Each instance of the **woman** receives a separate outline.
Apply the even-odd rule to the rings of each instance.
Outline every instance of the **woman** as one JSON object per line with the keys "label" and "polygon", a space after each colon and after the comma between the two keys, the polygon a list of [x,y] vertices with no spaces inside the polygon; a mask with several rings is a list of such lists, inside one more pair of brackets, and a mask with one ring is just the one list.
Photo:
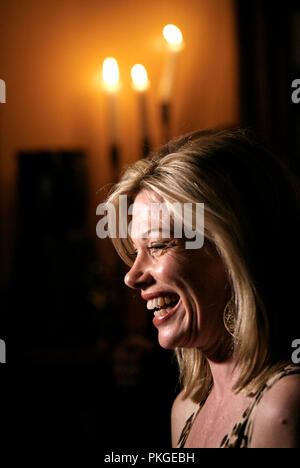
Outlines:
{"label": "woman", "polygon": [[[139,290],[149,309],[154,313],[153,323],[157,327],[159,343],[163,348],[175,350],[179,365],[182,390],[175,400],[172,410],[172,443],[174,447],[205,447],[256,448],[299,447],[300,371],[291,361],[293,339],[299,338],[298,314],[296,298],[299,276],[294,266],[299,265],[299,192],[297,183],[279,161],[246,130],[230,130],[197,132],[174,140],[146,159],[140,160],[127,170],[106,201],[117,209],[121,195],[126,195],[133,205],[130,235],[112,239],[119,254],[131,267],[125,278],[126,285]],[[197,209],[202,203],[204,208],[204,242],[194,248],[187,244],[187,233],[199,234],[201,223],[197,224]],[[193,207],[192,224],[180,234],[179,224],[185,225],[184,206]],[[153,222],[153,206],[162,206],[158,224]]]}

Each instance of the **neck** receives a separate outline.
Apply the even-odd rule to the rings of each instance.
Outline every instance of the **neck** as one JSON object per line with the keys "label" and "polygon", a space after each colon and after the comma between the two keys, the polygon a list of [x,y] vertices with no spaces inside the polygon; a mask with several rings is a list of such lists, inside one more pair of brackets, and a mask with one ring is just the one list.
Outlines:
{"label": "neck", "polygon": [[227,396],[232,395],[232,388],[236,380],[238,373],[235,368],[235,363],[233,357],[229,357],[226,361],[221,362],[217,362],[213,360],[208,360],[208,361],[212,375],[214,386],[214,393],[217,398],[223,398]]}
{"label": "neck", "polygon": [[217,399],[225,398],[233,394],[232,388],[238,376],[238,371],[235,367],[236,361],[234,355],[234,345],[233,340],[224,327],[220,326],[219,331],[215,331],[215,340],[202,347],[201,351],[205,355],[212,374],[214,388],[213,393]]}

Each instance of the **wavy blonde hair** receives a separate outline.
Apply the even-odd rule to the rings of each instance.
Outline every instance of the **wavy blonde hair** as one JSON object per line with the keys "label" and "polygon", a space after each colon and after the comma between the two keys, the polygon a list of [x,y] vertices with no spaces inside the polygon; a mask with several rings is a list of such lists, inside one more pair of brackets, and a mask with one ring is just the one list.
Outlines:
{"label": "wavy blonde hair", "polygon": [[[173,140],[145,159],[139,160],[127,169],[106,200],[118,208],[119,195],[127,195],[129,202],[133,202],[137,194],[143,189],[156,192],[165,201],[171,203],[178,202],[205,203],[205,238],[214,244],[226,267],[232,296],[232,306],[235,319],[234,356],[240,375],[233,388],[236,392],[242,391],[247,394],[258,391],[270,375],[290,360],[292,336],[286,310],[289,302],[293,305],[293,294],[297,289],[297,284],[287,272],[287,255],[296,262],[299,257],[299,249],[293,251],[293,240],[298,242],[299,234],[293,225],[295,217],[299,218],[299,192],[297,184],[289,172],[249,131],[242,129],[198,131]],[[201,401],[212,383],[212,377],[206,357],[198,348],[181,348],[175,350],[185,397],[189,396],[195,401]],[[132,248],[130,239],[116,239],[112,240],[119,254],[129,266],[133,263],[129,252]]]}

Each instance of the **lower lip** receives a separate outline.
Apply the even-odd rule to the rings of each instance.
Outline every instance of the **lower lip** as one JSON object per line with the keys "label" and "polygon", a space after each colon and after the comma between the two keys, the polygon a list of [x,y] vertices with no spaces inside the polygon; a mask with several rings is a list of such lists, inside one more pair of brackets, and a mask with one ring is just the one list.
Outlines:
{"label": "lower lip", "polygon": [[159,326],[167,320],[173,315],[175,314],[179,307],[181,303],[181,298],[178,303],[175,305],[173,309],[172,309],[166,314],[162,316],[154,316],[152,323],[157,327]]}

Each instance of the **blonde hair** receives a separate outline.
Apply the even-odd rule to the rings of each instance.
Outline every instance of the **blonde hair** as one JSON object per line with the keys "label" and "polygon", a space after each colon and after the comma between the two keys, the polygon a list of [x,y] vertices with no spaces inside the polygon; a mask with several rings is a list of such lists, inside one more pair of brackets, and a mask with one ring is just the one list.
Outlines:
{"label": "blonde hair", "polygon": [[[292,299],[291,292],[297,287],[283,280],[282,272],[276,271],[276,265],[285,268],[284,257],[276,241],[296,240],[298,234],[291,230],[293,216],[299,216],[299,199],[293,182],[288,172],[276,158],[249,132],[244,129],[198,131],[173,140],[145,159],[140,160],[127,169],[107,200],[117,208],[120,195],[126,195],[132,203],[136,195],[143,189],[155,192],[169,203],[180,202],[205,203],[205,238],[214,244],[225,265],[231,287],[233,310],[235,319],[234,357],[240,373],[233,390],[248,393],[258,391],[272,373],[285,362],[289,360],[292,338],[288,325],[285,330],[284,307],[288,298]],[[206,356],[197,348],[175,350],[185,397],[190,396],[195,401],[201,401],[213,382]],[[126,263],[132,264],[130,255],[131,243],[129,239],[112,239],[116,249]]]}

